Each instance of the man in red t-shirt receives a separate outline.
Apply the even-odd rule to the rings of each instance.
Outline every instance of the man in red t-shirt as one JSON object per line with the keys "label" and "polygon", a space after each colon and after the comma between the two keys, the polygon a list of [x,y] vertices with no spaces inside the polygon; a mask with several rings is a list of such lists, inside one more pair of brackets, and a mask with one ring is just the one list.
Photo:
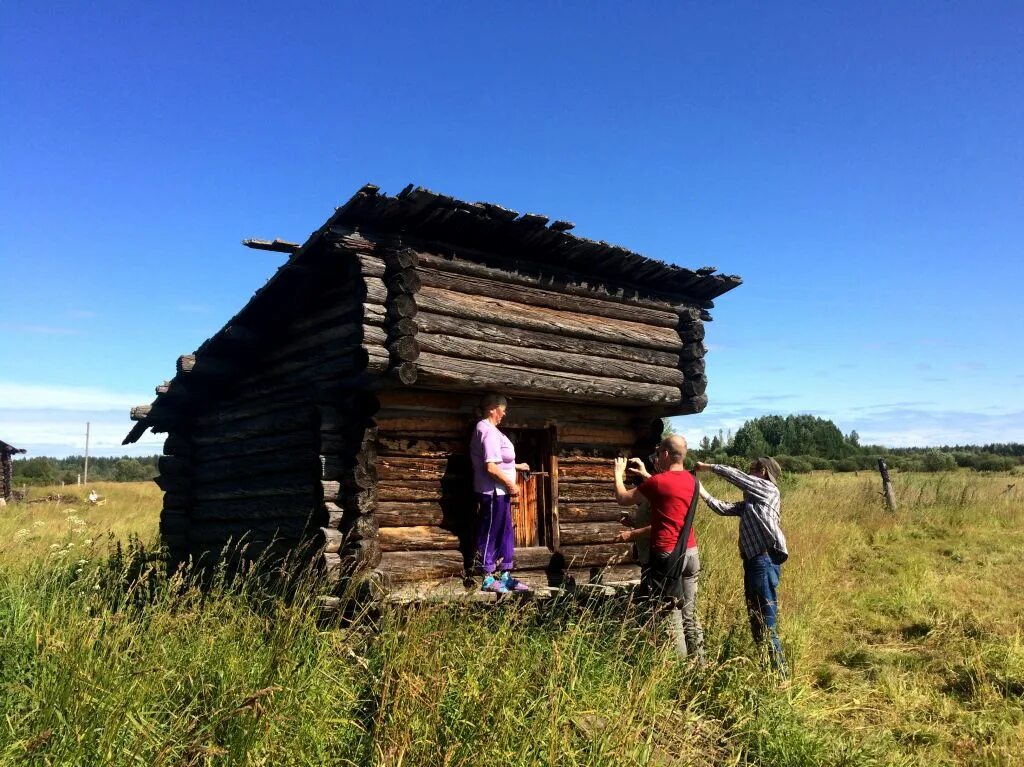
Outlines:
{"label": "man in red t-shirt", "polygon": [[[650,526],[624,531],[618,536],[621,541],[632,541],[644,535],[650,535],[650,559],[644,586],[651,591],[651,584],[657,584],[657,591],[674,601],[669,615],[670,632],[675,635],[676,647],[680,654],[703,659],[703,632],[695,610],[695,604],[700,565],[695,533],[691,525],[681,567],[672,568],[676,563],[674,553],[697,487],[695,476],[685,469],[684,462],[687,450],[686,439],[680,435],[672,435],[662,440],[653,456],[654,476],[648,473],[639,459],[615,459],[616,501],[623,506],[638,505],[646,499],[652,508]],[[624,484],[626,470],[644,479],[639,487],[627,490]]]}

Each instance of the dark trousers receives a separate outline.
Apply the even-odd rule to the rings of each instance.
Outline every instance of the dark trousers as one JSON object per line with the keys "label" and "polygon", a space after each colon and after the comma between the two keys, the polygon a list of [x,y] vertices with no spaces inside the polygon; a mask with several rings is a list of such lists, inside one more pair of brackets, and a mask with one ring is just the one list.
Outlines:
{"label": "dark trousers", "polygon": [[511,513],[511,496],[492,493],[487,494],[477,493],[478,511],[475,564],[475,568],[484,575],[492,574],[498,570],[512,570],[514,565],[514,531]]}
{"label": "dark trousers", "polygon": [[744,561],[744,583],[746,603],[750,625],[754,641],[761,648],[766,642],[770,661],[773,667],[785,676],[787,670],[782,647],[777,631],[778,605],[777,592],[781,574],[781,565],[776,563],[770,554],[765,553]]}

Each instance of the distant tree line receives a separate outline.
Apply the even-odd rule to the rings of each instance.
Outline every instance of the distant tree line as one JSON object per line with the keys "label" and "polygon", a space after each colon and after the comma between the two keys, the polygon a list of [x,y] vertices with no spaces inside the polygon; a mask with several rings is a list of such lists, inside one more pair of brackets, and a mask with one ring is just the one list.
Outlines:
{"label": "distant tree line", "polygon": [[745,467],[750,458],[765,455],[774,456],[786,471],[799,473],[820,470],[847,472],[876,468],[878,457],[885,458],[887,465],[894,470],[936,472],[962,467],[982,471],[1005,471],[1024,463],[1024,443],[946,446],[935,448],[890,448],[874,445],[861,445],[858,433],[854,430],[844,435],[832,421],[809,415],[768,415],[747,421],[736,432],[703,438],[699,445],[690,447],[693,460],[730,464]]}
{"label": "distant tree line", "polygon": [[[84,456],[71,456],[66,458],[34,457],[12,461],[12,482],[15,486],[22,485],[53,485],[62,483],[71,484],[76,483],[84,468]],[[158,455],[140,457],[89,457],[89,482],[104,482],[137,481],[154,479],[158,473],[157,465]]]}

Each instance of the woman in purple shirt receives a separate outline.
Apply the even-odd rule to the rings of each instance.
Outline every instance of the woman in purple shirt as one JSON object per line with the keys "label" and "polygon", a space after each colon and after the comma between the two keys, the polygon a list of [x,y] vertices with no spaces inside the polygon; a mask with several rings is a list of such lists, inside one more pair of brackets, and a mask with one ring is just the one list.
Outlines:
{"label": "woman in purple shirt", "polygon": [[484,417],[477,423],[470,445],[470,456],[473,467],[474,490],[477,496],[479,510],[476,543],[475,565],[484,576],[482,590],[500,593],[529,590],[527,586],[511,576],[510,572],[514,566],[514,534],[511,510],[511,499],[518,495],[517,471],[530,471],[526,463],[516,463],[512,442],[497,428],[506,414],[507,400],[499,394],[486,394],[481,401],[481,410]]}

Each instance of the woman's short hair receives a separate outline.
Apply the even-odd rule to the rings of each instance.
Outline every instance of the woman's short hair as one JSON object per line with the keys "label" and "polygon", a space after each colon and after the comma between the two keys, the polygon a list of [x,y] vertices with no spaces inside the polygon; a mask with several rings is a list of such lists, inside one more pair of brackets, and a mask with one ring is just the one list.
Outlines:
{"label": "woman's short hair", "polygon": [[483,413],[486,414],[495,408],[502,407],[507,407],[507,399],[501,394],[491,392],[482,396],[480,402],[480,408]]}

